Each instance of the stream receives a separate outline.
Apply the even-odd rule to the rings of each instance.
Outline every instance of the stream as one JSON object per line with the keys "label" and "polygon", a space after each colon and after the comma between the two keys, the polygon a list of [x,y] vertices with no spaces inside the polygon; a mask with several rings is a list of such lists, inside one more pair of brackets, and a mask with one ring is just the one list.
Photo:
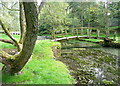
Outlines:
{"label": "stream", "polygon": [[120,50],[120,49],[111,48],[105,47],[103,47],[97,44],[88,42],[79,41],[75,40],[70,40],[72,41],[68,41],[61,43],[62,45],[61,53],[61,57],[56,58],[61,61],[67,65],[69,70],[70,70],[70,73],[76,81],[76,84],[119,84],[118,78],[119,80],[120,78],[118,75],[118,57],[119,59],[118,53]]}

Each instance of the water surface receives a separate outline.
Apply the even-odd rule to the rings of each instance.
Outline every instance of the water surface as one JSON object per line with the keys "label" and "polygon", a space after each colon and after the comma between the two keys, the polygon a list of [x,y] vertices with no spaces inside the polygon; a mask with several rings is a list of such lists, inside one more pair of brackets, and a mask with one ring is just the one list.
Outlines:
{"label": "water surface", "polygon": [[61,57],[60,57],[57,59],[65,63],[68,67],[72,76],[76,79],[76,83],[79,84],[114,84],[118,83],[118,57],[118,52],[120,49],[111,48],[103,47],[99,46],[101,45],[95,44],[93,43],[76,41],[74,40],[75,41],[71,41],[63,42],[62,44]]}

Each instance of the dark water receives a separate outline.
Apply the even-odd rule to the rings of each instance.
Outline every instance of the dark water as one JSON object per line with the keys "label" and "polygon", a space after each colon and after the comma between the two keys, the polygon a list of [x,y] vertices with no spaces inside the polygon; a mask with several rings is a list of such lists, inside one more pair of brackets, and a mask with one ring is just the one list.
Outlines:
{"label": "dark water", "polygon": [[118,52],[120,49],[109,48],[101,47],[100,45],[86,42],[74,41],[69,41],[62,43],[61,57],[60,57],[57,59],[65,63],[68,67],[72,76],[76,79],[76,84],[115,84],[119,83],[118,78],[119,78],[118,73],[118,61],[119,55],[118,57]]}

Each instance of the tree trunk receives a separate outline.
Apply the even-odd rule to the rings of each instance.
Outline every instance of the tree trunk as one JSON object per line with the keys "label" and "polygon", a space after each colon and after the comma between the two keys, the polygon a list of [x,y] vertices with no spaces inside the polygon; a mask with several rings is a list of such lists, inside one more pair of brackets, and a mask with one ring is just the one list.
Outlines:
{"label": "tree trunk", "polygon": [[15,60],[11,61],[10,65],[6,65],[4,69],[4,71],[9,72],[7,73],[13,74],[19,72],[24,66],[28,61],[32,54],[35,43],[37,38],[38,22],[38,15],[37,4],[34,2],[23,2],[24,9],[25,11],[26,27],[26,33],[24,38],[26,39],[23,41],[23,47],[21,51],[18,55],[14,55]]}
{"label": "tree trunk", "polygon": [[[81,20],[81,27],[82,25],[81,30],[81,36],[85,35],[83,33],[83,11],[84,9],[82,7],[81,17],[82,22]],[[81,1],[82,6],[83,6],[82,2]]]}

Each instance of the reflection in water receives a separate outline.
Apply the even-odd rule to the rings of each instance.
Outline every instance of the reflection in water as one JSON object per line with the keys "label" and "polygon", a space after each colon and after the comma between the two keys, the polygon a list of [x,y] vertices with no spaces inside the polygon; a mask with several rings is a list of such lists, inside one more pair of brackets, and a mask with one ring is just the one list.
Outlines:
{"label": "reflection in water", "polygon": [[67,41],[69,42],[62,43],[61,57],[60,57],[57,59],[63,62],[68,65],[69,68],[71,72],[71,75],[74,76],[77,81],[77,84],[111,84],[118,83],[118,78],[119,78],[117,74],[118,74],[118,70],[117,72],[118,67],[117,63],[118,55],[118,51],[119,49],[108,48],[100,47],[100,45],[86,42],[74,41]]}

